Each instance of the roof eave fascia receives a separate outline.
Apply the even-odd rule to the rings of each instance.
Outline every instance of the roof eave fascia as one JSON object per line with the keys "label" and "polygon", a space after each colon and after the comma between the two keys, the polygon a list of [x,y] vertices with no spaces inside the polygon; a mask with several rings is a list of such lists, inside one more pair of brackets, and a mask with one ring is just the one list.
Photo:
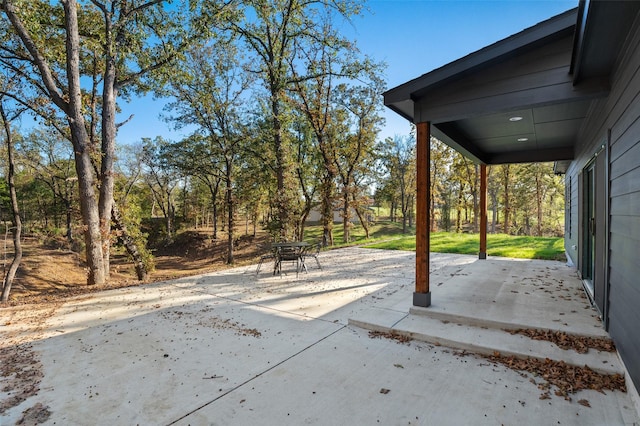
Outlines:
{"label": "roof eave fascia", "polygon": [[580,68],[582,59],[584,44],[584,40],[589,9],[590,4],[590,0],[580,0],[577,12],[576,26],[574,34],[574,42],[570,68],[569,72],[573,77],[573,81],[574,85],[578,83],[580,78]]}

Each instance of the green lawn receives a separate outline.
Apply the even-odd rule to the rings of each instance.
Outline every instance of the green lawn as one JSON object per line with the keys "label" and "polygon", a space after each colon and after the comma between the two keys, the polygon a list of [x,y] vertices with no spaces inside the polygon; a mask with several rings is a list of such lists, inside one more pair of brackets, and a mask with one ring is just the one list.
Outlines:
{"label": "green lawn", "polygon": [[[487,255],[492,256],[497,256],[517,258],[555,260],[565,260],[563,238],[555,237],[514,236],[503,234],[487,234]],[[370,233],[370,239],[365,239],[364,231],[361,226],[356,225],[351,229],[352,241],[348,244],[342,242],[343,236],[342,225],[337,223],[334,229],[334,247],[339,247],[353,245],[362,245],[368,248],[415,251],[415,236],[412,228],[412,235],[403,235],[401,223],[387,222],[381,221],[371,226]],[[477,255],[479,251],[479,234],[437,232],[431,234],[431,252],[468,254]],[[305,227],[305,240],[312,242],[321,240],[322,226],[315,225]]]}
{"label": "green lawn", "polygon": [[[381,221],[374,224],[370,225],[370,238],[366,240],[366,236],[363,227],[359,225],[353,225],[350,231],[351,237],[351,243],[343,243],[343,227],[341,223],[335,224],[333,230],[334,244],[334,248],[339,247],[373,243],[403,237],[401,223]],[[320,241],[322,238],[322,227],[319,225],[305,226],[304,240],[309,242]],[[415,232],[412,228],[410,231]]]}
{"label": "green lawn", "polygon": [[[503,234],[487,234],[487,255],[517,258],[555,260],[565,260],[563,238],[553,237],[514,236]],[[438,232],[431,234],[430,243],[430,250],[434,252],[468,254],[479,254],[479,234],[463,234]],[[392,240],[368,245],[368,248],[390,249],[415,251],[415,236],[408,236]]]}

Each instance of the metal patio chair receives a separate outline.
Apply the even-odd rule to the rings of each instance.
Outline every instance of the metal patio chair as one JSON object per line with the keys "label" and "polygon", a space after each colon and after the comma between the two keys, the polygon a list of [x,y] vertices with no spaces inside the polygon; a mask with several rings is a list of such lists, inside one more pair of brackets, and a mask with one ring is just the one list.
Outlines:
{"label": "metal patio chair", "polygon": [[256,275],[258,275],[262,265],[265,261],[276,261],[276,257],[275,250],[269,245],[263,244],[259,244],[258,246],[260,251],[268,250],[268,252],[260,256],[259,262],[256,269]]}
{"label": "metal patio chair", "polygon": [[[303,254],[303,260],[306,260],[306,257],[310,257],[314,258],[317,264],[319,269],[322,270],[322,268],[318,258],[318,256],[320,253],[322,247],[322,243],[318,242],[315,246],[311,247],[310,246],[310,250],[306,250]],[[306,269],[306,264],[304,264],[305,266],[305,271]]]}
{"label": "metal patio chair", "polygon": [[298,277],[300,269],[306,269],[304,265],[304,261],[302,257],[302,247],[286,247],[279,247],[276,253],[276,270],[279,275],[282,276],[282,262],[290,261],[291,262],[295,262],[296,266],[296,277]]}

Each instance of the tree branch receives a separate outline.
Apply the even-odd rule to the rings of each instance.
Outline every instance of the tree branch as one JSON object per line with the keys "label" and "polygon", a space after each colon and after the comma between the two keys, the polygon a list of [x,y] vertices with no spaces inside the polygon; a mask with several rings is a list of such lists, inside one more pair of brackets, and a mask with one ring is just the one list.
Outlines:
{"label": "tree branch", "polygon": [[50,97],[54,103],[66,113],[69,108],[68,102],[64,100],[60,93],[63,92],[56,85],[52,72],[45,58],[41,53],[24,25],[16,13],[15,7],[10,0],[4,0],[3,8],[13,27],[23,43],[25,47],[29,52],[42,77],[43,82]]}

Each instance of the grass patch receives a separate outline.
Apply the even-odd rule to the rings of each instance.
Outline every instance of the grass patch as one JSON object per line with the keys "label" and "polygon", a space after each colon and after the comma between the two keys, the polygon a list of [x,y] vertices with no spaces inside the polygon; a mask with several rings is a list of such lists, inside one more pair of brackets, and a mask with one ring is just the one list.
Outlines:
{"label": "grass patch", "polygon": [[[348,243],[343,242],[344,232],[342,223],[338,223],[334,224],[333,233],[334,243],[333,248],[337,248],[342,247],[380,242],[407,236],[409,234],[402,234],[402,224],[397,222],[380,221],[370,225],[369,233],[371,238],[366,239],[366,235],[363,227],[358,224],[353,224],[350,230],[351,241]],[[321,241],[322,237],[322,225],[305,226],[304,240],[311,243]],[[412,228],[409,232],[415,232]],[[415,240],[414,242],[414,251],[415,249]]]}
{"label": "grass patch", "polygon": [[[516,258],[554,260],[566,260],[564,252],[564,245],[563,238],[555,237],[514,236],[503,234],[487,234],[487,255]],[[439,232],[431,234],[430,243],[431,252],[467,254],[477,255],[479,251],[479,234],[463,234]],[[372,244],[367,244],[368,248],[415,251],[415,236],[407,236],[388,241],[384,241]]]}
{"label": "grass patch", "polygon": [[[487,255],[492,256],[532,259],[557,260],[565,261],[564,240],[560,237],[549,237],[515,236],[503,234],[487,234]],[[369,248],[396,250],[415,251],[415,229],[410,229],[411,234],[402,234],[402,224],[398,222],[379,221],[370,226],[370,238],[366,240],[364,229],[359,225],[353,225],[351,229],[351,242],[343,243],[343,229],[342,224],[335,224],[333,229],[334,241],[334,248],[357,245],[363,245]],[[431,232],[430,247],[432,252],[466,254],[477,255],[479,251],[479,235],[467,233]],[[319,224],[305,227],[305,240],[312,243],[322,239],[322,228]]]}

